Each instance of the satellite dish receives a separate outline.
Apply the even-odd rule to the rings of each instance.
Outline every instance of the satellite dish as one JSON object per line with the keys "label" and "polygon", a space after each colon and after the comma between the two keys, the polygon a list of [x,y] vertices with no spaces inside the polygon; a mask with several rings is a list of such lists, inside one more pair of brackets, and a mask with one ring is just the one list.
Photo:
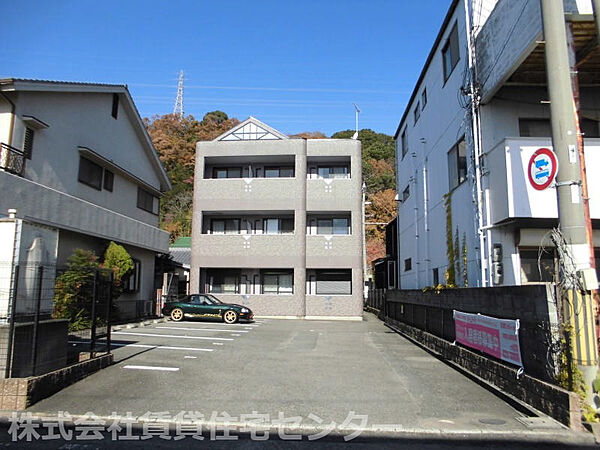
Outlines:
{"label": "satellite dish", "polygon": [[353,140],[357,140],[358,136],[358,132],[355,132],[352,137]]}

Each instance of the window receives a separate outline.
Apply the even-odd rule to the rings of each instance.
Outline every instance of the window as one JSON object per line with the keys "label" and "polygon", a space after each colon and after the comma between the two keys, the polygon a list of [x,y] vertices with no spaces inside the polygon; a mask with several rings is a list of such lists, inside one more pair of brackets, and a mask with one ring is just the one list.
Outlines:
{"label": "window", "polygon": [[388,261],[387,268],[388,273],[387,274],[388,285],[388,289],[394,289],[396,286],[396,262],[394,261]]}
{"label": "window", "polygon": [[114,93],[113,95],[112,102],[112,107],[111,116],[115,119],[117,119],[118,113],[119,102],[119,98],[118,94]]}
{"label": "window", "polygon": [[459,45],[457,24],[455,23],[442,50],[443,63],[444,77],[444,82],[448,79],[459,60]]}
{"label": "window", "polygon": [[425,88],[422,93],[421,98],[421,104],[422,110],[424,110],[427,103],[427,92],[426,88]]}
{"label": "window", "polygon": [[402,202],[405,202],[410,196],[410,185],[407,185],[407,186],[402,193]]}
{"label": "window", "polygon": [[240,292],[239,287],[239,271],[228,269],[218,270],[209,271],[208,276],[210,293],[226,293],[235,294]]}
{"label": "window", "polygon": [[[519,118],[519,135],[522,137],[552,137],[551,119],[529,118]],[[580,130],[584,137],[585,138],[596,138],[600,137],[600,129],[598,121],[591,119],[583,118],[580,122]]]}
{"label": "window", "polygon": [[433,286],[435,286],[439,285],[439,268],[436,268],[432,270],[433,280]]}
{"label": "window", "polygon": [[104,181],[103,185],[104,189],[111,192],[113,191],[114,177],[114,176],[113,172],[109,171],[108,169],[104,169]]}
{"label": "window", "polygon": [[318,178],[324,179],[335,178],[350,178],[349,173],[349,167],[346,165],[342,166],[318,166]]}
{"label": "window", "polygon": [[463,137],[448,153],[448,165],[449,189],[452,190],[462,183],[466,178],[467,169],[466,148],[466,144]]}
{"label": "window", "polygon": [[25,158],[30,159],[31,159],[32,155],[32,151],[34,138],[34,130],[28,127],[26,127],[25,131],[23,147],[23,151]]}
{"label": "window", "polygon": [[404,271],[406,272],[412,270],[412,259],[410,258],[404,260]]}
{"label": "window", "polygon": [[214,168],[213,171],[213,178],[241,178],[241,168],[239,167],[228,167],[230,168],[224,167],[226,168]]}
{"label": "window", "polygon": [[277,218],[265,218],[263,221],[263,234],[292,234],[294,231],[294,218],[285,218],[281,219]]}
{"label": "window", "polygon": [[346,269],[342,270],[316,270],[316,295],[351,295],[352,291],[352,273],[350,269]]}
{"label": "window", "polygon": [[523,118],[519,118],[519,135],[522,137],[548,137],[552,136],[551,125],[550,119],[539,119]]}
{"label": "window", "polygon": [[350,220],[347,218],[324,218],[320,219],[317,219],[317,235],[346,235],[350,234]]}
{"label": "window", "polygon": [[597,120],[583,118],[580,123],[580,128],[585,138],[600,138],[600,122]]}
{"label": "window", "polygon": [[294,167],[265,167],[265,178],[294,177]]}
{"label": "window", "polygon": [[103,168],[99,165],[85,158],[81,157],[80,156],[80,160],[78,176],[78,181],[91,187],[98,190],[101,190],[103,173]]}
{"label": "window", "polygon": [[158,198],[152,194],[138,186],[137,207],[153,214],[158,215]]}
{"label": "window", "polygon": [[293,270],[288,270],[284,271],[261,271],[262,283],[262,294],[286,295],[293,294]]}
{"label": "window", "polygon": [[401,137],[401,153],[403,159],[404,157],[408,151],[408,144],[407,140],[406,129],[402,132]]}
{"label": "window", "polygon": [[554,259],[554,250],[540,252],[536,249],[526,250],[528,249],[520,249],[519,253],[521,264],[521,283],[534,282],[550,282],[554,281],[555,264]]}
{"label": "window", "polygon": [[134,267],[132,271],[128,274],[127,278],[124,282],[124,292],[130,293],[134,293],[139,291],[140,284],[141,268],[141,263],[138,259],[133,259]]}
{"label": "window", "polygon": [[417,102],[417,103],[414,110],[414,123],[416,124],[420,117],[421,108],[420,106],[420,102]]}
{"label": "window", "polygon": [[240,219],[212,219],[211,222],[211,234],[240,234]]}

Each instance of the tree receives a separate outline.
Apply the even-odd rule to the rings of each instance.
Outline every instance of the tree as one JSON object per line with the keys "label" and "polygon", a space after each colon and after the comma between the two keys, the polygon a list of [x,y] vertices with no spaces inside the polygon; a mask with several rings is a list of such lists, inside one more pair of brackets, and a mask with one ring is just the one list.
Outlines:
{"label": "tree", "polygon": [[364,162],[363,171],[363,177],[367,187],[367,192],[373,193],[376,192],[389,189],[395,189],[396,185],[395,180],[395,173],[393,165],[386,160],[379,160],[372,158]]}
{"label": "tree", "polygon": [[62,319],[67,319],[69,323],[69,331],[75,331],[91,327],[91,306],[92,297],[90,285],[93,281],[95,272],[99,267],[98,259],[93,251],[79,249],[75,249],[73,254],[69,258],[67,264],[67,270],[57,277],[55,284],[54,307],[53,318]]}
{"label": "tree", "polygon": [[306,131],[308,132],[303,132],[291,135],[288,136],[291,138],[296,138],[315,139],[324,139],[328,137],[323,133],[319,131],[314,131],[310,132]]}
{"label": "tree", "polygon": [[[370,195],[368,199],[371,203],[366,208],[367,222],[387,223],[395,217],[397,212],[395,199],[396,195],[396,190],[388,189]],[[384,225],[379,225],[375,226],[368,226],[366,236],[384,239]]]}
{"label": "tree", "polygon": [[223,111],[213,111],[205,114],[202,121],[198,121],[191,115],[181,118],[174,114],[159,115],[144,119],[149,134],[171,180],[172,190],[166,193],[161,200],[160,217],[160,226],[171,233],[171,240],[175,241],[179,237],[189,235],[191,231],[191,211],[196,143],[200,141],[211,140],[240,123],[237,119],[228,117]]}
{"label": "tree", "polygon": [[111,241],[108,246],[104,256],[104,260],[101,267],[111,270],[113,273],[113,300],[119,297],[123,290],[123,278],[129,274],[134,268],[134,264],[132,258],[124,247]]}
{"label": "tree", "polygon": [[[392,136],[382,133],[378,133],[370,129],[361,129],[357,139],[361,141],[363,149],[363,160],[373,158],[373,159],[393,161],[395,156],[395,151],[394,140]],[[356,130],[345,130],[334,133],[331,137],[337,139],[350,139],[354,134]]]}

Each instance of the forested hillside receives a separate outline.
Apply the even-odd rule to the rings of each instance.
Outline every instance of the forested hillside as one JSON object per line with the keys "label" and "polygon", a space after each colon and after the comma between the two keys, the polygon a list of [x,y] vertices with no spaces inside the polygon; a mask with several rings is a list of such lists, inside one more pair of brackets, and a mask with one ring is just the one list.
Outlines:
{"label": "forested hillside", "polygon": [[[179,237],[191,235],[191,223],[195,146],[196,141],[211,140],[240,122],[234,118],[229,118],[227,114],[221,111],[208,112],[200,122],[190,115],[182,119],[172,114],[157,116],[145,120],[148,131],[172,182],[173,189],[164,196],[161,202],[160,215],[160,227],[170,232],[172,242]],[[367,187],[367,200],[372,203],[367,206],[367,223],[384,223],[396,216],[394,160],[394,142],[391,136],[363,128],[359,133],[363,151],[362,163],[363,167],[363,179]],[[369,262],[385,254],[383,225],[367,225],[367,254]],[[295,133],[291,137],[312,139],[328,137],[321,131]],[[351,138],[354,133],[353,129],[334,133],[331,138]]]}

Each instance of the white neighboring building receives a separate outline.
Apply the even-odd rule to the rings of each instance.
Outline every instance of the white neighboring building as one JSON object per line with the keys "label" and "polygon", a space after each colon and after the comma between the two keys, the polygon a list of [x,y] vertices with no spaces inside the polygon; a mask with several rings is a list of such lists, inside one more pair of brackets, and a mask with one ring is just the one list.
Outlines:
{"label": "white neighboring building", "polygon": [[[168,234],[158,228],[158,208],[160,195],[170,188],[170,182],[126,86],[19,79],[5,79],[0,81],[0,213],[6,217],[8,209],[16,209],[17,218],[57,231],[58,242],[44,250],[46,263],[63,266],[75,248],[93,249],[100,258],[111,240],[123,245],[134,259],[136,267],[123,295],[118,299],[120,311],[127,316],[141,315],[140,301],[146,309],[154,299],[154,267],[156,253],[168,253]],[[23,262],[24,255],[15,255],[13,262]]]}
{"label": "white neighboring building", "polygon": [[[528,180],[527,169],[530,157],[539,147],[551,148],[550,113],[547,101],[543,35],[540,4],[539,0],[456,0],[452,3],[412,94],[395,135],[396,141],[398,205],[398,273],[400,289],[414,289],[445,282],[445,274],[449,267],[449,253],[459,260],[455,267],[457,284],[473,286],[511,285],[550,280],[553,272],[554,250],[546,234],[557,222],[556,189],[534,190]],[[578,58],[590,48],[595,49],[578,68],[587,171],[597,259],[600,259],[600,177],[595,175],[600,169],[600,51],[591,45],[596,36],[591,0],[565,1],[566,21],[574,30]],[[469,90],[467,15],[465,5],[469,6],[469,16],[474,26],[474,45],[481,103],[481,200],[478,204],[471,111],[468,96],[462,92]],[[452,236],[447,235],[447,223],[452,220]],[[477,205],[481,205],[481,224]],[[541,274],[538,268],[538,254],[540,258]]]}

